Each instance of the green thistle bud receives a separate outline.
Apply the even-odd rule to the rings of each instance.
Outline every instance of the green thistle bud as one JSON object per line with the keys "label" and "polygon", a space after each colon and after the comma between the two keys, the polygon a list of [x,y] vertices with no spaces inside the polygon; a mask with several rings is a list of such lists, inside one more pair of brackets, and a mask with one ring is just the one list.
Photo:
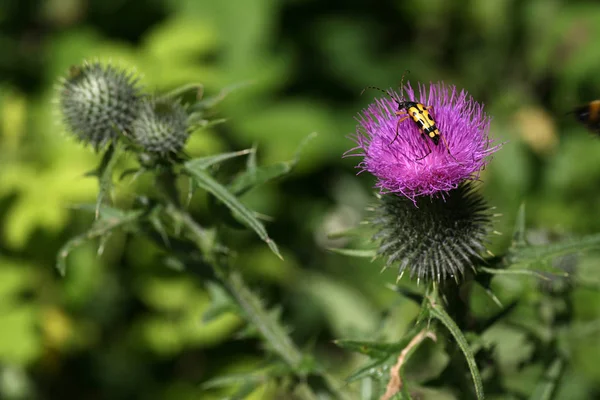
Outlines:
{"label": "green thistle bud", "polygon": [[147,152],[162,157],[180,152],[183,148],[190,134],[187,119],[187,114],[185,109],[180,103],[165,99],[149,99],[142,102],[139,113],[132,125],[132,134],[133,140]]}
{"label": "green thistle bud", "polygon": [[373,239],[379,242],[378,254],[387,258],[386,268],[397,263],[399,270],[399,279],[408,268],[411,278],[429,281],[442,281],[449,277],[458,281],[467,268],[472,268],[476,259],[480,258],[480,253],[485,250],[484,244],[491,229],[491,219],[488,206],[483,197],[473,189],[473,185],[468,183],[448,192],[443,198],[423,196],[415,198],[417,208],[411,199],[392,194],[382,196],[380,205],[376,207],[374,217],[371,222],[377,226],[378,230]]}
{"label": "green thistle bud", "polygon": [[66,79],[61,80],[59,88],[59,104],[64,123],[70,132],[82,142],[91,145],[97,150],[116,138],[122,132],[128,132],[136,115],[141,95],[137,83],[137,79],[131,74],[110,65],[103,65],[99,63],[86,63],[81,66],[71,67],[69,75]]}

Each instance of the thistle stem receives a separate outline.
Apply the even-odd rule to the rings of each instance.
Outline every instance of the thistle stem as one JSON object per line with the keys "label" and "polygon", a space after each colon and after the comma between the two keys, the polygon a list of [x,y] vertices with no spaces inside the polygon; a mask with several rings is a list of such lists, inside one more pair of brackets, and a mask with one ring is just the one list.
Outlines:
{"label": "thistle stem", "polygon": [[406,362],[411,353],[428,337],[434,341],[438,340],[435,334],[427,329],[423,329],[415,336],[401,352],[396,363],[390,370],[390,380],[387,386],[385,394],[381,398],[381,400],[391,400],[395,394],[399,393],[403,386],[403,384],[400,372],[402,367]]}
{"label": "thistle stem", "polygon": [[[213,267],[215,274],[225,286],[238,305],[243,311],[248,320],[255,326],[260,334],[270,347],[289,367],[295,371],[301,370],[305,357],[293,342],[282,326],[268,312],[258,297],[247,287],[240,273],[229,270],[209,248],[203,228],[199,226],[190,214],[171,204],[167,212],[175,219],[181,222],[187,229],[190,238],[207,258],[208,263]],[[329,390],[339,399],[350,399],[347,395],[339,389],[340,384],[328,374],[321,372],[320,374],[326,383]]]}

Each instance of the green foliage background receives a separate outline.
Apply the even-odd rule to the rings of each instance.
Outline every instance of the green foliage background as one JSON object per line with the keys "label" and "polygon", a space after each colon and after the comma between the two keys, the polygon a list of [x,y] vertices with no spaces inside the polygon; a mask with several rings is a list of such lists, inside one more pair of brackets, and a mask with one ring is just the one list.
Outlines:
{"label": "green foliage background", "polygon": [[[243,196],[244,203],[273,220],[266,225],[286,260],[279,260],[252,232],[231,229],[230,240],[238,251],[236,265],[270,305],[278,305],[296,343],[318,355],[327,368],[343,379],[365,361],[363,357],[342,350],[331,342],[339,338],[399,340],[419,307],[383,287],[396,279],[393,270],[380,274],[381,263],[335,255],[326,248],[344,245],[346,239],[330,239],[327,235],[359,224],[372,198],[373,177],[355,174],[356,159],[341,159],[342,153],[354,144],[345,137],[355,130],[355,115],[373,96],[359,94],[366,85],[397,86],[403,71],[409,69],[411,82],[445,81],[466,89],[493,115],[492,137],[507,142],[484,173],[482,190],[500,214],[491,251],[502,252],[509,244],[518,206],[526,201],[529,239],[541,243],[600,231],[600,142],[565,114],[573,106],[600,96],[600,7],[593,1],[532,0],[388,1],[247,0],[243,1],[182,0],[137,2],[124,0],[3,1],[0,11],[0,323],[0,398],[215,399],[226,395],[228,389],[207,389],[201,384],[220,375],[253,370],[264,357],[259,341],[236,338],[243,321],[232,313],[205,324],[201,317],[210,305],[209,293],[190,277],[164,265],[164,255],[144,238],[122,235],[111,239],[99,257],[96,244],[87,244],[70,255],[68,276],[61,280],[54,267],[56,253],[66,239],[86,230],[93,217],[71,206],[95,201],[97,182],[82,175],[98,163],[99,157],[64,134],[53,103],[54,85],[70,66],[86,59],[111,60],[119,66],[137,68],[147,89],[165,91],[190,82],[202,82],[206,94],[216,95],[222,88],[247,82],[218,105],[215,118],[227,118],[227,123],[195,132],[186,151],[196,157],[257,146],[259,161],[268,164],[293,158],[296,148],[312,131],[319,134],[305,148],[293,174]],[[579,287],[572,292],[571,325],[564,343],[572,358],[557,398],[586,399],[600,394],[600,292]],[[528,334],[507,323],[492,331],[485,340],[493,342],[513,396],[528,397],[543,371],[544,354],[532,354]],[[543,312],[544,302],[532,278],[506,278],[497,295],[504,303],[520,298],[522,320]],[[582,276],[600,280],[599,253],[578,256],[577,267]],[[471,305],[479,314],[494,313],[498,307],[482,293]],[[119,202],[130,202],[136,185],[126,180],[119,184]],[[208,225],[214,219],[202,198],[192,205]],[[447,360],[437,360],[418,381],[430,379]],[[251,395],[255,400],[274,396],[267,384]],[[441,390],[430,398],[453,398]]]}

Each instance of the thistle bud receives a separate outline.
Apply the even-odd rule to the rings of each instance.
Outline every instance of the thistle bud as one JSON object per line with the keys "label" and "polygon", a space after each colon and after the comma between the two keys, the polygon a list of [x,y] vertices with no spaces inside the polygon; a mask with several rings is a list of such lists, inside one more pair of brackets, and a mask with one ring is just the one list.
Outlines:
{"label": "thistle bud", "polygon": [[117,138],[120,133],[129,131],[138,109],[141,94],[137,84],[137,80],[132,74],[109,65],[103,65],[99,63],[86,63],[80,66],[72,66],[67,77],[62,79],[59,86],[59,105],[64,123],[69,131],[79,140],[85,144],[91,145],[97,150]]}
{"label": "thistle bud", "polygon": [[187,114],[183,106],[178,102],[166,99],[149,99],[142,102],[137,118],[133,121],[132,128],[132,138],[145,152],[162,157],[178,153],[183,149],[190,134],[187,118]]}
{"label": "thistle bud", "polygon": [[392,194],[381,196],[381,202],[375,209],[375,215],[371,222],[379,229],[373,238],[379,243],[378,254],[386,259],[386,266],[398,265],[399,278],[408,270],[412,278],[428,281],[442,281],[449,278],[459,281],[466,269],[473,267],[474,263],[485,249],[485,241],[491,230],[491,219],[488,206],[482,196],[474,190],[472,183],[466,183],[442,196],[422,196],[415,199],[417,207],[411,198]]}

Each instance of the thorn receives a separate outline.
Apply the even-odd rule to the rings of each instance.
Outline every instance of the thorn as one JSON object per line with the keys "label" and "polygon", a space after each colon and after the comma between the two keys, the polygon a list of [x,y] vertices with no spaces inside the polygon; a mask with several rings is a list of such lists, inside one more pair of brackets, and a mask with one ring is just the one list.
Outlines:
{"label": "thorn", "polygon": [[486,249],[486,253],[493,257],[495,257],[495,255],[488,249]]}
{"label": "thorn", "polygon": [[496,214],[492,214],[492,217],[496,218],[499,217],[501,217],[505,214],[499,213],[494,213]]}
{"label": "thorn", "polygon": [[504,308],[502,304],[498,298],[494,294],[490,289],[485,290],[495,304],[498,305],[499,308]]}
{"label": "thorn", "polygon": [[502,235],[502,233],[498,231],[495,230],[491,232],[494,234],[500,236]]}
{"label": "thorn", "polygon": [[387,265],[383,265],[385,266],[380,270],[380,274],[384,272],[388,269],[388,266]]}

